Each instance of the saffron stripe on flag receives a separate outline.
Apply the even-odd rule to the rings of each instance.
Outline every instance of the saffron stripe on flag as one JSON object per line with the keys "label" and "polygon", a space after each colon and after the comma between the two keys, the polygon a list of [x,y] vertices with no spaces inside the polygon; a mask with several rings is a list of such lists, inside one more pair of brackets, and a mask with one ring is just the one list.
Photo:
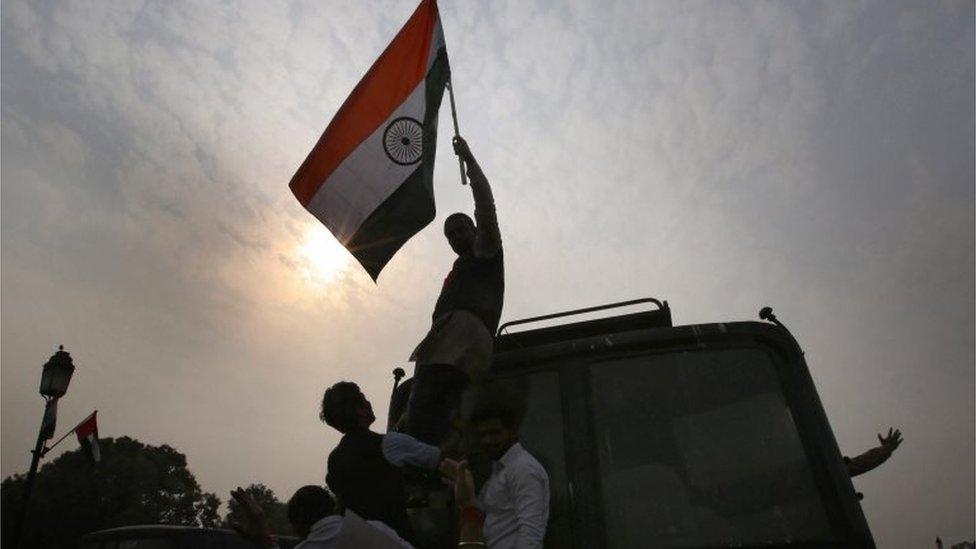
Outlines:
{"label": "saffron stripe on flag", "polygon": [[[386,120],[392,111],[408,97],[422,80],[429,66],[429,55],[436,17],[436,4],[431,0],[424,0],[345,101],[291,181],[290,187],[302,205],[307,206],[322,183],[329,177],[339,164]],[[426,52],[428,56],[418,56],[416,52]]]}

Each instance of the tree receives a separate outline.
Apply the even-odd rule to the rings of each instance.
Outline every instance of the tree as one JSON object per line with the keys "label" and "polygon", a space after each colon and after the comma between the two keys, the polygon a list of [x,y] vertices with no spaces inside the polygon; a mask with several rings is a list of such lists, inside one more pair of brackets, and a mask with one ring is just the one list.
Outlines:
{"label": "tree", "polygon": [[[36,478],[23,539],[24,547],[77,548],[79,536],[92,531],[135,524],[214,525],[218,522],[217,512],[220,502],[216,495],[203,492],[192,473],[187,469],[185,456],[168,445],[150,446],[128,437],[99,439],[102,461],[94,464],[79,450],[67,452],[42,467]],[[3,480],[0,488],[3,522],[3,544],[9,545],[24,489],[24,475],[14,475]]]}
{"label": "tree", "polygon": [[198,514],[200,526],[206,528],[217,528],[221,527],[221,518],[217,512],[222,502],[214,493],[203,493],[202,501],[198,503],[196,507]]}
{"label": "tree", "polygon": [[[287,506],[279,501],[271,489],[262,484],[251,484],[244,488],[245,492],[252,496],[264,512],[267,522],[269,533],[276,535],[294,535],[287,517]],[[242,524],[246,523],[242,510],[236,500],[231,497],[228,501],[228,513],[224,523],[224,528],[230,528],[232,523]]]}

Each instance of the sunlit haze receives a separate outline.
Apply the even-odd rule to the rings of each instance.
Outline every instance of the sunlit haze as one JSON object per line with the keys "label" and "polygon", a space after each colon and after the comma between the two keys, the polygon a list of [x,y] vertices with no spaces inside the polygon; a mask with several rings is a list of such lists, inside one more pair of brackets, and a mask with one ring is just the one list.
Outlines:
{"label": "sunlit haze", "polygon": [[351,257],[349,253],[324,226],[317,224],[311,224],[305,233],[298,252],[304,267],[304,274],[308,282],[313,286],[325,286],[335,281],[343,269],[347,268],[350,264]]}

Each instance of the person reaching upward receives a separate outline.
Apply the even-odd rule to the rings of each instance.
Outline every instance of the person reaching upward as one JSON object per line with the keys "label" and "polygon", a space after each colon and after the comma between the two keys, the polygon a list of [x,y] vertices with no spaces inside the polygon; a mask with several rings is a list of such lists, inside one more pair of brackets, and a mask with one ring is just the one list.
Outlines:
{"label": "person reaching upward", "polygon": [[451,214],[444,222],[444,234],[451,248],[457,255],[451,270],[445,279],[433,311],[431,328],[410,357],[416,364],[407,417],[407,431],[419,440],[431,444],[440,444],[449,434],[451,413],[459,408],[462,393],[472,380],[476,381],[487,371],[492,354],[493,336],[499,323],[504,297],[504,267],[502,243],[491,188],[487,179],[465,140],[459,136],[454,138],[454,149],[466,166],[475,205],[474,220],[462,212]]}

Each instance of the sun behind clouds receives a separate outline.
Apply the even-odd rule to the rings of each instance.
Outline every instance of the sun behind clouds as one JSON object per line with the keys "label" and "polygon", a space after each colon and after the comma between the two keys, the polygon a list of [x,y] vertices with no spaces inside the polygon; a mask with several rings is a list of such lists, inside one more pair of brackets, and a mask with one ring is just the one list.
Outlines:
{"label": "sun behind clouds", "polygon": [[310,224],[303,237],[298,251],[303,270],[303,274],[307,281],[315,285],[326,285],[336,280],[339,274],[350,265],[351,255],[324,226],[317,224]]}

